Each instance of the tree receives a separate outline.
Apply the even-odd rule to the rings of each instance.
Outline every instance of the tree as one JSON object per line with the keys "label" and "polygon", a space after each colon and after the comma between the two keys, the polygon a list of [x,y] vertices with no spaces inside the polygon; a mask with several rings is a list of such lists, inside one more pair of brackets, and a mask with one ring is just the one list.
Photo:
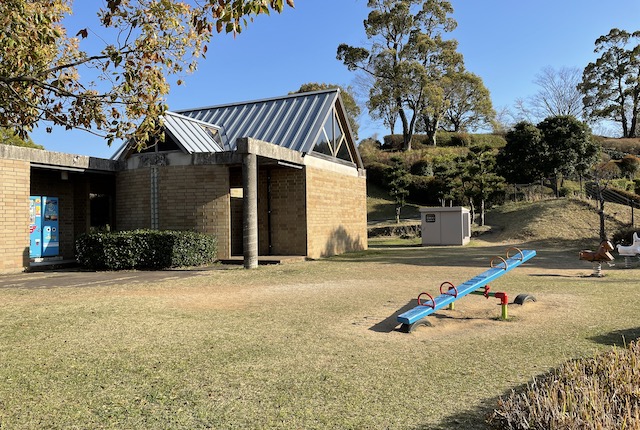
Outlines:
{"label": "tree", "polygon": [[452,153],[435,156],[433,160],[433,189],[442,206],[445,206],[448,199],[450,202],[463,198],[460,194],[461,189],[460,184],[460,169],[456,158]]}
{"label": "tree", "polygon": [[505,177],[510,183],[529,183],[545,178],[552,177],[556,178],[556,191],[558,191],[557,179],[577,175],[584,176],[599,158],[600,148],[592,139],[588,126],[571,116],[558,116],[547,118],[536,126],[526,122],[519,122],[506,136],[507,145],[499,152],[497,160],[499,168],[498,173]]}
{"label": "tree", "polygon": [[497,172],[509,182],[516,184],[531,183],[544,178],[545,174],[544,160],[548,157],[549,148],[547,144],[543,139],[542,134],[536,126],[528,122],[524,121],[516,124],[505,136],[506,143],[505,147],[500,150],[497,156]]}
{"label": "tree", "polygon": [[448,93],[449,104],[444,117],[445,128],[450,128],[453,132],[464,131],[469,131],[470,129],[479,128],[493,124],[496,114],[493,108],[489,91],[484,85],[482,79],[478,76],[469,72],[464,72],[452,76],[449,82],[450,87]]}
{"label": "tree", "polygon": [[551,67],[544,67],[535,77],[533,82],[538,88],[538,92],[529,98],[516,100],[516,108],[519,117],[530,121],[534,120],[539,121],[547,117],[556,116],[574,116],[578,118],[582,116],[582,95],[578,89],[578,85],[581,81],[581,70],[574,67],[562,67],[557,70]]}
{"label": "tree", "polygon": [[[31,1],[27,0],[3,0],[0,6],[0,126],[14,128],[23,138],[43,120],[60,127],[82,129],[105,136],[110,145],[114,139],[133,138],[141,147],[159,127],[159,118],[166,109],[165,98],[169,90],[169,77],[196,69],[198,58],[207,52],[207,43],[215,32],[239,33],[255,15],[284,10],[283,0],[204,0],[200,2],[173,0],[140,0],[136,1],[106,0],[97,12],[100,28],[67,29],[64,25],[64,18],[72,13],[72,0]],[[293,0],[286,0],[287,4],[293,8]]]}
{"label": "tree", "polygon": [[504,178],[495,173],[496,163],[496,156],[493,148],[487,145],[475,145],[470,148],[466,156],[459,159],[461,174],[461,184],[464,195],[468,198],[472,211],[472,221],[475,217],[475,202],[480,201],[480,220],[479,225],[484,227],[485,223],[486,202],[489,198],[498,191],[504,188]]}
{"label": "tree", "polygon": [[439,120],[439,115],[446,107],[443,103],[441,82],[444,76],[462,65],[462,56],[456,52],[457,41],[443,39],[442,34],[453,30],[456,26],[456,21],[448,16],[454,11],[449,1],[443,0],[368,0],[368,7],[372,9],[364,23],[367,38],[372,41],[369,49],[341,44],[337,50],[337,56],[351,71],[360,70],[374,77],[368,104],[369,111],[380,117],[392,117],[397,113],[402,125],[403,135],[403,150],[411,149],[411,141],[418,116]]}
{"label": "tree", "polygon": [[593,167],[590,173],[591,178],[595,187],[596,199],[598,203],[597,212],[599,216],[599,236],[601,241],[609,240],[606,231],[606,220],[605,205],[606,201],[604,196],[611,180],[615,177],[614,168],[612,168],[611,163],[605,163],[599,163]]}
{"label": "tree", "polygon": [[599,37],[595,43],[595,53],[601,53],[600,57],[594,62],[588,64],[583,71],[582,81],[578,87],[583,96],[583,103],[586,117],[594,121],[601,119],[610,120],[621,124],[622,136],[631,138],[638,136],[637,123],[640,112],[640,44],[637,43],[640,38],[640,31],[632,33],[614,28],[607,35]]}
{"label": "tree", "polygon": [[636,155],[628,154],[618,161],[618,166],[622,174],[629,180],[633,180],[640,168],[640,160]]}
{"label": "tree", "polygon": [[545,161],[545,172],[547,176],[553,175],[556,179],[556,191],[558,191],[557,180],[559,176],[564,178],[577,174],[583,176],[597,160],[599,153],[598,146],[592,141],[590,128],[584,123],[571,116],[554,116],[546,119],[536,126],[541,132],[544,140],[549,149]]}
{"label": "tree", "polygon": [[410,177],[403,160],[399,157],[396,156],[391,158],[392,164],[387,173],[387,181],[389,185],[389,195],[395,200],[395,209],[396,223],[400,223],[400,216],[402,207],[406,204],[406,198],[409,193],[408,188],[411,182]]}
{"label": "tree", "polygon": [[341,98],[343,102],[349,124],[354,135],[354,139],[357,140],[359,127],[358,121],[361,111],[360,107],[353,96],[351,88],[347,87],[346,88],[336,84],[316,83],[307,83],[300,86],[301,87],[293,93],[299,93],[324,90],[329,89],[339,89],[341,93]]}
{"label": "tree", "polygon": [[1,127],[0,128],[0,145],[7,145],[25,147],[39,149],[46,149],[41,145],[35,144],[30,138],[23,139],[13,130]]}

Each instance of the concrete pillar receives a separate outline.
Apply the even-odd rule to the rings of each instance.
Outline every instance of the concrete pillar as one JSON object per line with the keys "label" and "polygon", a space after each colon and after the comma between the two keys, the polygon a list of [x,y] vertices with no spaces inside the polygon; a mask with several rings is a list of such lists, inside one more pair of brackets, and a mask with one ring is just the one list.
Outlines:
{"label": "concrete pillar", "polygon": [[243,241],[244,268],[248,269],[255,268],[258,266],[258,210],[257,197],[258,193],[257,176],[257,156],[246,152],[243,156]]}

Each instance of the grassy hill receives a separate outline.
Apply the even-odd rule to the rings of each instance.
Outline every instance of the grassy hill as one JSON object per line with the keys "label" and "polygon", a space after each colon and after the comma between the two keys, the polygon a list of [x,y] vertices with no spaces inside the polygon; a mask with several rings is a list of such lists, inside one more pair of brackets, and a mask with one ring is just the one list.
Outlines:
{"label": "grassy hill", "polygon": [[[368,223],[395,223],[395,204],[386,190],[369,183],[367,185],[367,201]],[[419,205],[408,203],[401,211],[401,216],[402,220],[414,222],[418,221],[420,217],[419,210]]]}
{"label": "grassy hill", "polygon": [[[477,229],[482,232],[480,239],[484,241],[517,243],[528,242],[543,242],[557,246],[567,245],[580,247],[597,245],[599,238],[599,218],[594,201],[569,198],[562,198],[528,202],[506,203],[487,212],[486,219],[487,228]],[[376,187],[368,187],[368,220],[370,225],[388,224],[393,225],[395,213],[393,203],[384,190]],[[606,230],[610,238],[617,232],[630,226],[631,218],[631,209],[626,206],[608,203],[605,205],[606,221]],[[416,223],[419,219],[419,205],[408,205],[402,211],[403,221]],[[640,217],[637,210],[635,216]]]}
{"label": "grassy hill", "polygon": [[[486,220],[496,240],[508,242],[513,241],[520,242],[543,241],[556,244],[567,242],[590,244],[597,243],[599,239],[599,216],[596,210],[595,202],[586,200],[564,198],[529,202],[507,203],[488,212]],[[617,231],[629,227],[631,210],[624,206],[608,203],[605,207],[606,220],[605,227],[610,238]]]}

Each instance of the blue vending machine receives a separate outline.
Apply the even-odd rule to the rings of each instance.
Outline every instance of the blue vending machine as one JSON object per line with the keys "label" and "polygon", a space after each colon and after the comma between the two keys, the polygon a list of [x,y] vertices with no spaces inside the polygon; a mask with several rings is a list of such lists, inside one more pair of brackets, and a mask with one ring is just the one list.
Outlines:
{"label": "blue vending machine", "polygon": [[42,252],[42,198],[39,196],[30,196],[30,223],[29,227],[30,235],[30,258],[42,258]]}
{"label": "blue vending machine", "polygon": [[30,246],[30,258],[53,257],[59,255],[59,206],[57,197],[41,196],[31,196],[30,201],[30,233],[31,237]]}

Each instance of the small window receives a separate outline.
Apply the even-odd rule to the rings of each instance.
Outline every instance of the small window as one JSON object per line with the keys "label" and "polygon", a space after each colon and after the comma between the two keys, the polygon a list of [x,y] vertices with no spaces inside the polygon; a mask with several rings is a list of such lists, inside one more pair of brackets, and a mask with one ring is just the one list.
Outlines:
{"label": "small window", "polygon": [[326,134],[323,130],[319,139],[317,144],[316,144],[314,148],[314,152],[316,152],[330,156],[334,156],[332,150],[330,146],[329,140],[326,135]]}
{"label": "small window", "polygon": [[222,149],[223,145],[219,130],[216,129],[211,127],[201,126],[210,137],[211,137]]}
{"label": "small window", "polygon": [[351,162],[353,162],[353,161],[352,157],[348,148],[348,145],[345,139],[342,139],[342,142],[336,154],[336,157],[343,160]]}
{"label": "small window", "polygon": [[344,133],[341,127],[340,122],[334,108],[331,114],[322,128],[316,144],[314,148],[314,152],[329,156],[333,158],[353,163],[353,158]]}

